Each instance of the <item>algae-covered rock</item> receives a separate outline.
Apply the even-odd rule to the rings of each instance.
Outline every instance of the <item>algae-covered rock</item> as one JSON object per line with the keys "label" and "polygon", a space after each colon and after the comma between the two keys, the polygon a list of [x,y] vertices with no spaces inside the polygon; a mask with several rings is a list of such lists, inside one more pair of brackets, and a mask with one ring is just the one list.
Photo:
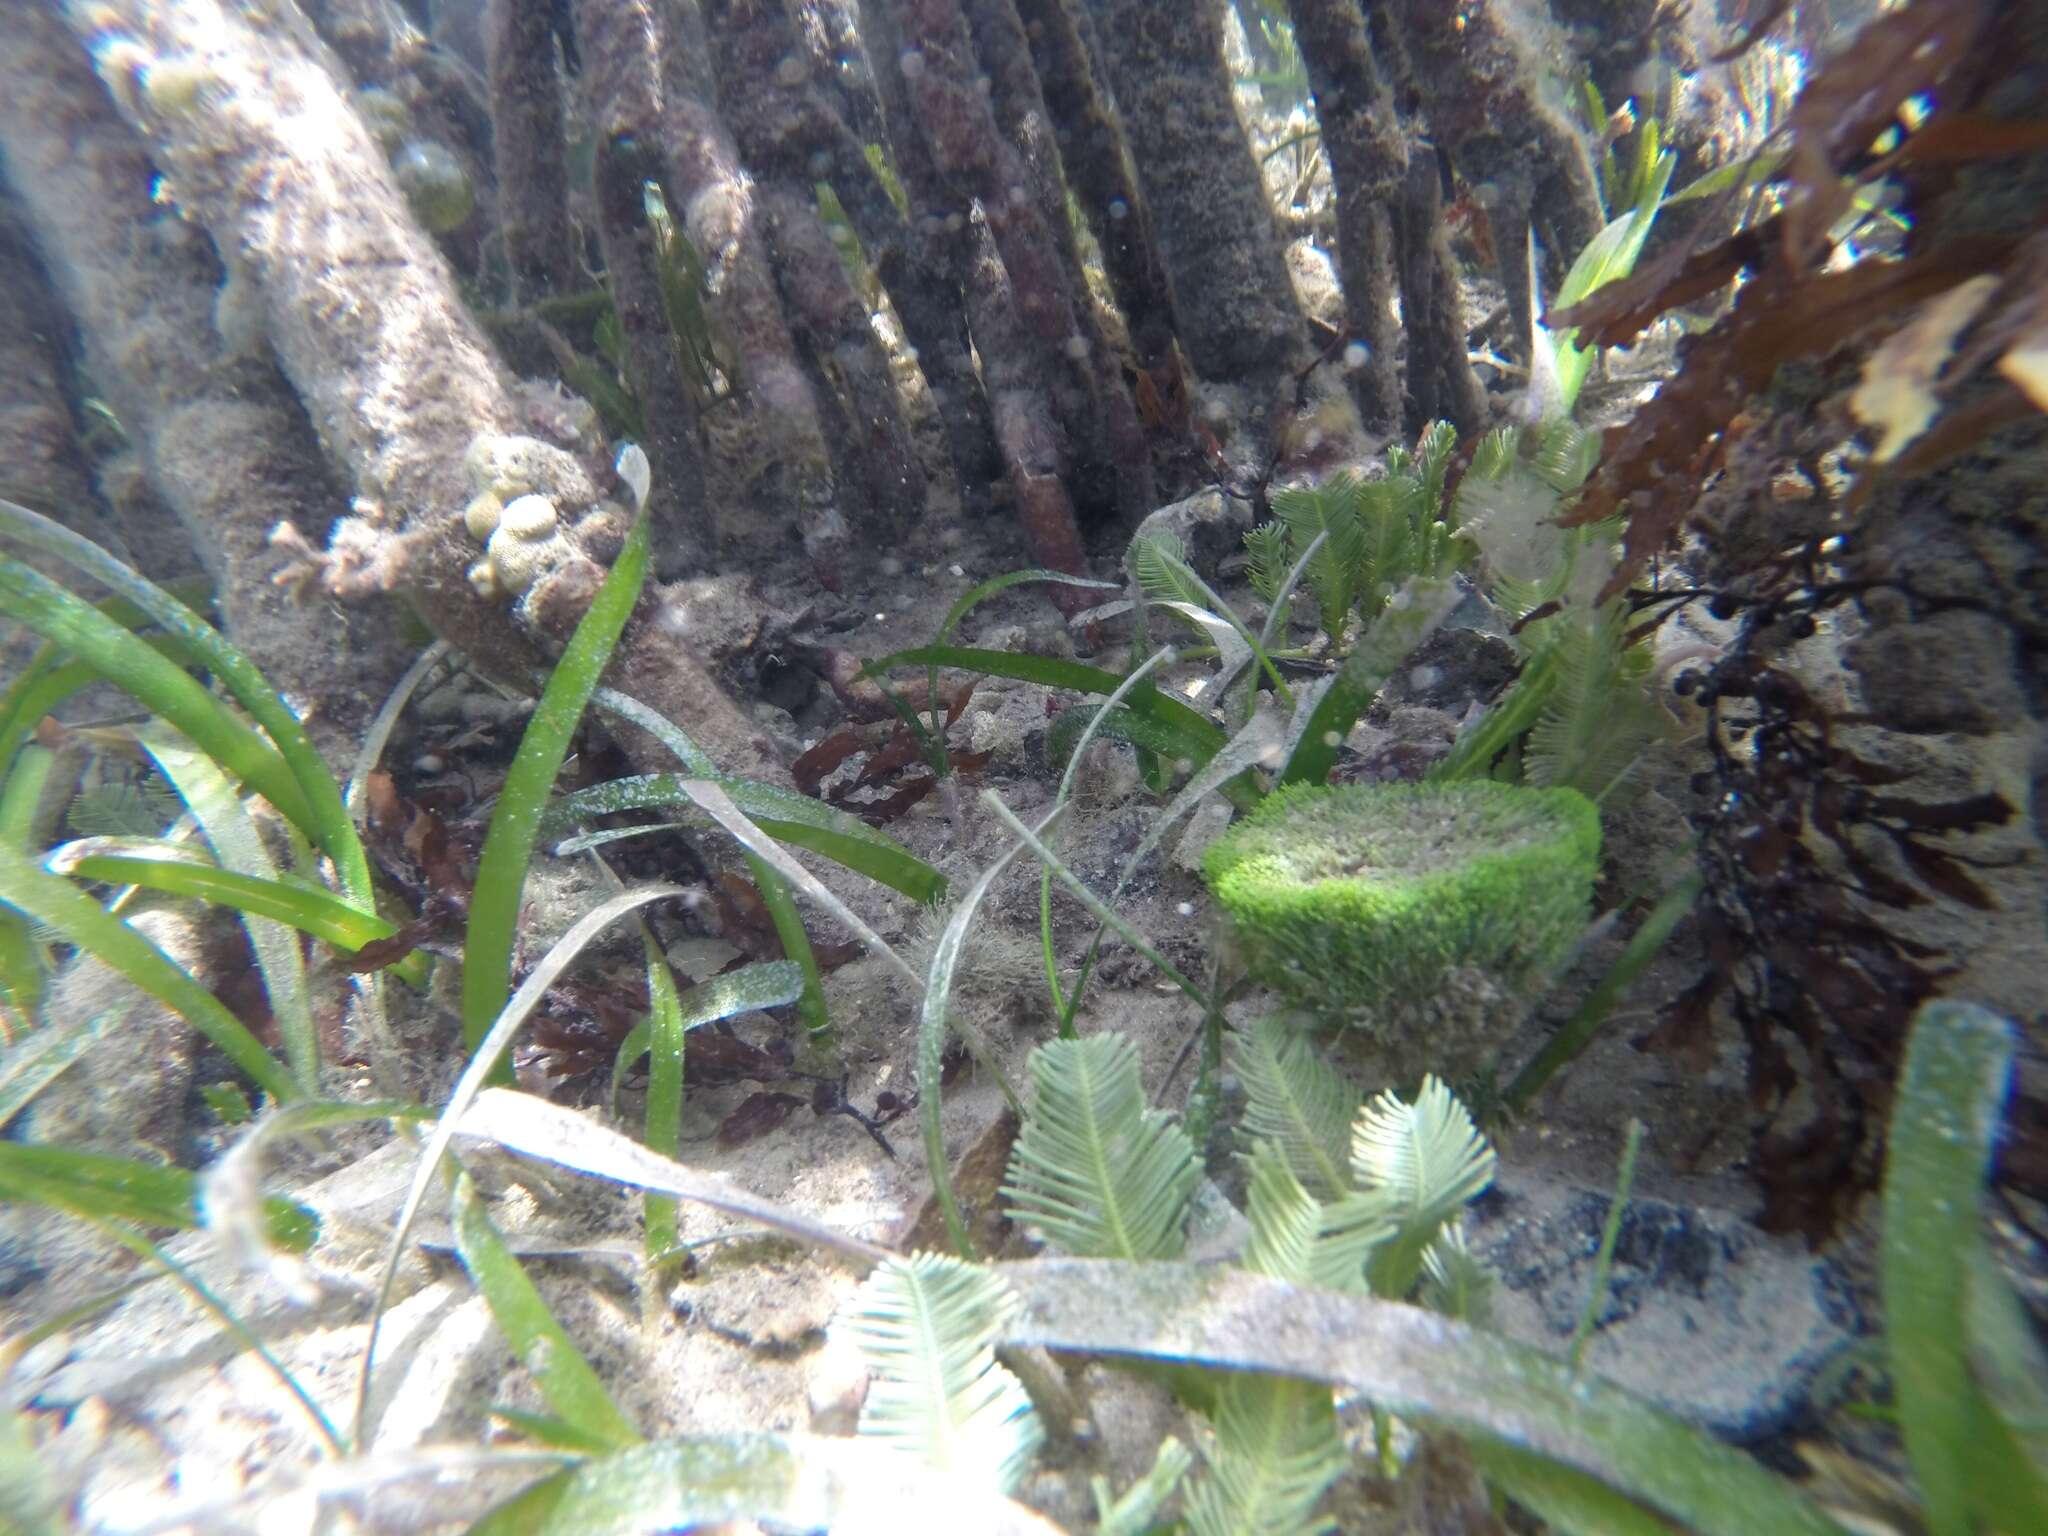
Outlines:
{"label": "algae-covered rock", "polygon": [[1537,789],[1483,781],[1448,785],[1366,784],[1291,787],[1277,792],[1206,851],[1202,872],[1231,921],[1250,973],[1325,1022],[1362,1026],[1391,1049],[1399,1070],[1473,1071],[1525,1011],[1516,994],[1560,959],[1587,922],[1600,845],[1599,813],[1585,797],[1569,789]]}

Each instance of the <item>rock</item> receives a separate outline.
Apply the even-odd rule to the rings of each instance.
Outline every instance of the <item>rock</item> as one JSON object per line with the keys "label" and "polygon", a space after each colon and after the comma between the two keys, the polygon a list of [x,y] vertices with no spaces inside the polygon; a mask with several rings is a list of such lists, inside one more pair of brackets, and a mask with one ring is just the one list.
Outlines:
{"label": "rock", "polygon": [[[986,755],[991,765],[1000,771],[1013,773],[1029,771],[1026,742],[1031,726],[1044,724],[1042,708],[1035,721],[1027,711],[1014,708],[996,708],[978,707],[970,711],[965,718],[969,752]],[[1004,701],[1008,705],[1019,698],[1013,691]]]}
{"label": "rock", "polygon": [[852,1434],[856,1429],[872,1376],[864,1359],[856,1345],[839,1336],[828,1336],[824,1347],[812,1353],[805,1366],[806,1390],[810,1432],[817,1434]]}
{"label": "rock", "polygon": [[1473,630],[1485,635],[1506,639],[1509,634],[1508,620],[1477,583],[1464,573],[1453,573],[1452,582],[1461,595],[1444,621],[1443,628],[1449,630]]}
{"label": "rock", "polygon": [[2025,718],[2028,709],[2014,670],[2015,650],[2012,630],[1988,614],[1960,609],[1932,613],[1916,622],[1884,625],[1855,640],[1847,649],[1846,663],[1860,675],[1867,706],[1883,723],[1897,730],[1918,733],[1951,731],[1980,734],[2009,728]]}
{"label": "rock", "polygon": [[1220,794],[1212,793],[1205,797],[1190,815],[1186,826],[1175,842],[1172,857],[1174,866],[1190,874],[1200,874],[1202,856],[1208,847],[1229,825],[1235,810]]}
{"label": "rock", "polygon": [[[1608,1296],[1585,1354],[1586,1368],[1642,1395],[1680,1417],[1740,1444],[1776,1435],[1801,1415],[1816,1370],[1854,1336],[1859,1321],[1833,1266],[1792,1239],[1766,1236],[1733,1211],[1632,1199],[1619,1233]],[[1503,1281],[1494,1296],[1494,1325],[1510,1336],[1551,1352],[1563,1352],[1585,1306],[1609,1196],[1504,1164],[1492,1189],[1473,1204],[1468,1233],[1474,1252],[1494,1266]]]}
{"label": "rock", "polygon": [[1445,627],[1433,632],[1392,677],[1374,707],[1375,718],[1399,705],[1418,705],[1445,712],[1454,719],[1462,718],[1474,705],[1489,706],[1519,672],[1520,658],[1509,641],[1473,628]]}
{"label": "rock", "polygon": [[1416,782],[1451,752],[1460,721],[1449,713],[1420,705],[1401,705],[1391,709],[1377,708],[1350,733],[1331,777],[1331,783]]}
{"label": "rock", "polygon": [[1243,538],[1253,524],[1250,503],[1228,497],[1212,487],[1152,512],[1139,524],[1133,539],[1156,534],[1168,534],[1178,540],[1190,565],[1213,581],[1223,560],[1243,550]]}

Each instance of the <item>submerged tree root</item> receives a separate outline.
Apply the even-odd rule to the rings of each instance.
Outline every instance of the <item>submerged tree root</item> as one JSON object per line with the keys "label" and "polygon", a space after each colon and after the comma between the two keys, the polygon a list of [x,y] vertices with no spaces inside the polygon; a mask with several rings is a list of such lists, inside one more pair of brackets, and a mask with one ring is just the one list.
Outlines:
{"label": "submerged tree root", "polygon": [[58,312],[25,229],[0,183],[0,487],[12,496],[42,503],[78,531],[116,549],[121,541],[100,507],[65,402],[62,362],[48,317]]}
{"label": "submerged tree root", "polygon": [[[272,582],[279,560],[269,541],[280,524],[317,536],[339,501],[297,400],[260,349],[260,318],[246,309],[257,297],[234,273],[226,281],[205,237],[152,203],[155,169],[145,145],[117,114],[62,20],[31,0],[10,0],[4,8],[9,43],[0,62],[0,133],[9,172],[62,298],[80,326],[89,368],[140,451],[151,482],[177,518],[200,565],[209,572],[227,625],[304,714],[317,739],[346,751],[404,663],[389,616],[367,611],[339,638],[326,615],[294,605]],[[347,646],[353,665],[344,673],[331,665],[336,646]]]}
{"label": "submerged tree root", "polygon": [[[266,338],[326,451],[353,483],[353,513],[336,523],[313,576],[336,597],[394,593],[480,666],[523,687],[585,603],[602,571],[574,547],[514,605],[474,585],[470,568],[481,552],[460,516],[478,482],[516,459],[526,487],[552,496],[566,524],[604,509],[585,461],[535,438],[537,425],[589,452],[586,410],[558,396],[524,396],[507,377],[459,299],[446,264],[410,216],[380,152],[342,96],[319,41],[294,10],[259,22],[210,0],[72,6],[71,18],[120,112],[151,141],[181,210],[236,259],[228,294],[243,284],[253,306],[252,347]],[[690,725],[719,760],[736,771],[763,772],[769,760],[752,727],[694,657],[683,653],[654,624],[628,629],[618,664],[649,705]],[[194,496],[185,510],[199,542],[245,548],[261,521],[297,526],[288,516],[252,515],[239,497],[266,483],[301,487],[317,477],[280,475],[237,476],[228,506]],[[126,306],[147,289],[91,253],[126,250],[139,238],[132,222],[101,229],[73,228],[79,281],[94,272],[115,289],[102,302]],[[107,99],[74,83],[10,114],[10,165],[35,113],[59,124]],[[55,201],[81,206],[80,157],[45,164],[30,176],[52,202],[38,235],[58,237]],[[150,187],[151,162],[134,145],[97,166],[115,188]],[[15,0],[10,39],[36,35],[51,67],[62,58],[37,6]],[[230,418],[218,401],[191,402],[171,447]],[[275,417],[249,433],[266,444],[292,441],[294,430]],[[184,314],[178,334],[207,335],[218,316]],[[266,668],[275,662],[260,639],[239,636]],[[306,514],[300,537],[310,543],[326,520]],[[125,368],[144,367],[149,355],[113,354]],[[253,571],[231,585],[251,592],[260,584]],[[34,73],[11,40],[12,67]],[[89,294],[67,294],[76,310]]]}

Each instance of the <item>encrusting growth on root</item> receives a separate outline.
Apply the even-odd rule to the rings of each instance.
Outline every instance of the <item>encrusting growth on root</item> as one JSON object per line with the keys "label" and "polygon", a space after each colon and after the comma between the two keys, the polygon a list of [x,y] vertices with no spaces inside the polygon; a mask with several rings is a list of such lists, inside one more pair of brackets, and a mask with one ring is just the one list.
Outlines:
{"label": "encrusting growth on root", "polygon": [[816,400],[782,309],[748,179],[726,125],[692,73],[689,59],[707,55],[699,17],[680,6],[655,14],[644,0],[615,0],[625,10],[649,9],[662,67],[661,152],[676,222],[706,264],[707,309],[712,327],[742,362],[739,389],[761,447],[775,472],[768,500],[791,511],[814,572],[827,589],[838,588],[851,545],[851,533]]}
{"label": "encrusting growth on root", "polygon": [[[968,350],[961,286],[948,262],[942,219],[899,209],[855,125],[863,103],[879,114],[880,104],[834,82],[819,60],[807,56],[787,13],[771,0],[710,0],[704,11],[722,77],[745,84],[724,94],[721,104],[751,170],[807,189],[820,179],[831,187],[896,315],[946,431],[951,464],[963,504],[974,505],[982,480],[992,473],[993,443],[986,402]],[[897,145],[898,168],[907,187],[921,189],[924,182],[910,163],[913,147]]]}
{"label": "encrusting growth on root", "polygon": [[[1084,485],[1109,484],[1120,511],[1131,516],[1150,509],[1150,461],[1133,402],[1104,346],[1084,320],[1087,293],[1075,289],[1023,158],[998,127],[964,15],[956,0],[890,0],[898,34],[917,41],[897,62],[914,126],[957,207],[977,206],[1001,256],[1020,326],[1014,340],[1027,348],[1065,439],[1062,465]],[[990,346],[977,332],[977,345],[986,366]]]}
{"label": "encrusting growth on root", "polygon": [[1019,0],[1016,9],[1024,22],[1045,103],[1050,112],[1067,183],[1101,249],[1105,270],[1127,326],[1140,368],[1155,375],[1161,389],[1167,389],[1178,369],[1176,358],[1178,323],[1151,216],[1129,173],[1124,135],[1093,73],[1085,10],[1061,0]]}

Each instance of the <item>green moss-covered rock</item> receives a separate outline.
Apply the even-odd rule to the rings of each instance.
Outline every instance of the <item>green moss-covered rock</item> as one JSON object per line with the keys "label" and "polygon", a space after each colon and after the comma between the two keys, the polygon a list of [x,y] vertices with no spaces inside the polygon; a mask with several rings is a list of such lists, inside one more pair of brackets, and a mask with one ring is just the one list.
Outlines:
{"label": "green moss-covered rock", "polygon": [[1593,804],[1572,789],[1536,789],[1482,781],[1445,785],[1295,786],[1278,792],[1208,848],[1204,876],[1232,923],[1250,973],[1323,1020],[1361,1025],[1379,1036],[1424,1034],[1414,1059],[1424,1068],[1453,1072],[1472,1067],[1488,1040],[1520,1020],[1519,990],[1559,959],[1587,923],[1600,846],[1599,816]]}

